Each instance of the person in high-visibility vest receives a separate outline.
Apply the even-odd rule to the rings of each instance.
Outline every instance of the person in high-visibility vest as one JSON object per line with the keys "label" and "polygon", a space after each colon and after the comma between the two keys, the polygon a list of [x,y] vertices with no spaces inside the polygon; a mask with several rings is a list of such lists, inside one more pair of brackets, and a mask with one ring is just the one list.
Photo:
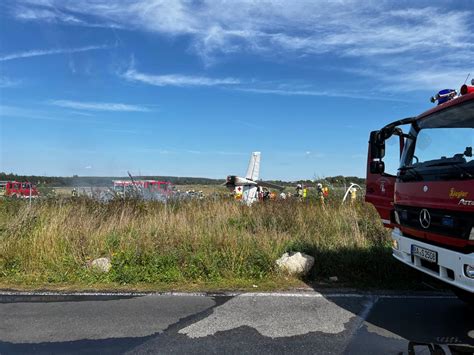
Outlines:
{"label": "person in high-visibility vest", "polygon": [[350,191],[351,200],[351,204],[355,203],[355,202],[357,198],[357,191],[355,187],[352,187]]}
{"label": "person in high-visibility vest", "polygon": [[234,199],[237,200],[241,200],[242,198],[242,189],[239,185],[239,187],[236,187],[233,193],[234,193]]}
{"label": "person in high-visibility vest", "polygon": [[303,199],[306,199],[307,198],[308,190],[306,186],[304,186],[303,189]]}
{"label": "person in high-visibility vest", "polygon": [[324,187],[323,190],[323,194],[326,199],[329,195],[329,189],[328,187]]}

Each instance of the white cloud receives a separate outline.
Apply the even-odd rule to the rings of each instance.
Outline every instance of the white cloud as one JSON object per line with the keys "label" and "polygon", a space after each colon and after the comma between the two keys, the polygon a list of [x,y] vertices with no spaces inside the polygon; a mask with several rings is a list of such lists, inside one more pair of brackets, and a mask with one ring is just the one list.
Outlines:
{"label": "white cloud", "polygon": [[233,119],[231,122],[235,124],[247,127],[254,129],[259,129],[264,130],[265,128],[264,126],[260,125],[253,121],[251,122],[245,121],[243,120]]}
{"label": "white cloud", "polygon": [[292,87],[287,85],[285,89],[263,88],[264,87],[256,88],[249,88],[243,87],[237,89],[240,91],[258,94],[263,94],[287,96],[303,96],[326,97],[343,97],[355,99],[390,101],[405,102],[406,100],[386,95],[381,95],[374,91],[373,92],[359,93],[355,91],[339,90],[319,90],[315,88],[311,88],[301,89],[296,85]]}
{"label": "white cloud", "polygon": [[[69,25],[83,26],[88,27],[111,28],[121,28],[121,26],[112,22],[90,22],[82,18],[77,15],[65,12],[56,7],[52,7],[48,8],[43,6],[39,7],[26,6],[18,5],[12,9],[12,13],[17,19],[27,21],[43,21],[51,23],[63,23]],[[53,5],[47,3],[44,6]],[[33,5],[38,2],[33,1]]]}
{"label": "white cloud", "polygon": [[130,81],[140,82],[156,86],[176,86],[180,87],[193,86],[209,86],[232,85],[239,84],[240,80],[233,78],[212,78],[201,76],[191,76],[178,74],[156,75],[149,74],[138,72],[134,69],[130,69],[121,75],[126,79]]}
{"label": "white cloud", "polygon": [[[350,0],[333,1],[313,0],[288,1],[208,0],[196,1],[138,0],[131,2],[100,0],[85,0],[78,2],[74,0],[23,0],[28,6],[29,11],[14,15],[23,20],[40,21],[49,21],[53,18],[64,23],[77,24],[87,18],[103,24],[113,23],[126,28],[151,32],[170,37],[182,37],[190,40],[190,47],[208,63],[233,53],[242,52],[268,56],[318,57],[323,54],[331,58],[342,59],[344,65],[353,69],[369,67],[383,83],[393,83],[393,89],[406,85],[416,89],[425,89],[426,80],[418,78],[420,70],[462,72],[471,67],[474,54],[473,11],[454,9],[455,3],[433,0],[429,4],[412,2],[368,1],[363,2]],[[130,71],[131,80],[147,81],[156,85],[176,85],[181,86],[214,85],[212,81],[176,76],[150,76]]]}
{"label": "white cloud", "polygon": [[[71,14],[90,15],[140,29],[174,36],[193,35],[196,47],[205,52],[243,50],[270,50],[277,46],[285,49],[320,53],[326,51],[338,50],[344,55],[370,56],[376,54],[390,54],[422,49],[431,51],[441,48],[463,48],[474,45],[468,30],[472,14],[468,11],[447,11],[441,7],[425,7],[417,6],[396,8],[396,4],[387,3],[343,1],[338,2],[306,0],[291,2],[278,0],[270,1],[226,1],[206,0],[198,2],[183,0],[172,1],[160,0],[140,0],[132,2],[93,0],[79,2],[72,0],[53,0],[46,3],[42,1],[34,16],[23,13],[16,15],[36,19],[57,17],[59,13],[69,13],[69,18],[75,18]],[[31,5],[38,2],[28,0],[30,14],[32,10]]]}
{"label": "white cloud", "polygon": [[227,156],[246,156],[249,154],[247,153],[239,152],[221,151],[216,151],[215,154]]}
{"label": "white cloud", "polygon": [[[327,97],[342,97],[358,99],[405,102],[408,100],[398,98],[387,94],[381,95],[375,90],[361,93],[354,90],[335,90],[319,89],[312,85],[288,82],[269,82],[254,80],[245,80],[234,78],[213,78],[201,76],[194,76],[178,74],[156,75],[139,72],[133,68],[133,61],[131,68],[119,76],[129,81],[138,82],[161,87],[167,86],[186,87],[194,87],[217,86],[232,90],[256,94],[278,95],[285,96],[304,96]],[[253,123],[237,120],[233,122],[239,124],[253,128],[262,128]]]}
{"label": "white cloud", "polygon": [[21,81],[19,80],[10,79],[10,78],[4,76],[0,76],[0,88],[5,88],[18,87],[20,84],[21,86]]}
{"label": "white cloud", "polygon": [[325,153],[319,152],[306,151],[305,153],[305,157],[310,158],[323,158],[327,155],[323,154]]}
{"label": "white cloud", "polygon": [[79,110],[104,111],[125,112],[146,112],[151,111],[146,107],[140,106],[121,103],[94,102],[88,102],[65,100],[53,100],[48,103],[53,105],[61,107],[74,109]]}
{"label": "white cloud", "polygon": [[130,129],[112,129],[109,128],[101,130],[108,133],[118,134],[133,135],[141,135],[149,133],[150,132],[136,130]]}
{"label": "white cloud", "polygon": [[26,58],[41,56],[62,54],[84,52],[93,50],[97,50],[110,48],[110,46],[104,45],[100,45],[98,46],[89,46],[73,48],[67,48],[45,49],[39,49],[0,55],[0,61],[7,61],[19,59]]}
{"label": "white cloud", "polygon": [[423,88],[434,88],[441,89],[448,88],[458,90],[468,74],[473,68],[470,69],[466,66],[465,68],[453,69],[448,68],[442,71],[437,68],[420,68],[420,70],[406,73],[400,73],[399,77],[393,83],[389,83],[389,78],[386,78],[387,83],[384,89],[386,90],[401,91],[414,91]]}
{"label": "white cloud", "polygon": [[[347,98],[389,101],[407,101],[387,95],[381,96],[374,92],[359,93],[355,91],[341,90],[319,90],[313,86],[288,83],[268,82],[253,80],[243,80],[235,78],[213,78],[201,76],[192,76],[179,74],[159,75],[148,74],[139,72],[132,68],[119,75],[129,81],[138,82],[161,87],[167,86],[186,87],[194,87],[217,86],[232,90],[240,91],[255,94],[263,94],[287,96],[306,96],[329,97],[347,97]],[[234,120],[235,123],[254,128],[262,128],[252,123],[237,120]]]}
{"label": "white cloud", "polygon": [[68,115],[53,113],[39,110],[36,108],[28,108],[20,107],[5,105],[0,105],[0,119],[4,118],[17,117],[24,119],[38,120],[53,121],[59,121],[79,123],[79,122],[86,123],[95,123],[98,121],[91,119],[80,119],[68,117]]}

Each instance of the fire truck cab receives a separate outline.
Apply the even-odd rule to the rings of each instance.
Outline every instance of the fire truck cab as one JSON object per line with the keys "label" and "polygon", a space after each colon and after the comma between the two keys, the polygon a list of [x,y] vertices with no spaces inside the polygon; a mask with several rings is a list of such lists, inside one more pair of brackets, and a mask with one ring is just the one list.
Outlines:
{"label": "fire truck cab", "polygon": [[[463,85],[459,97],[454,90],[444,90],[431,99],[438,102],[438,106],[420,115],[396,121],[370,134],[367,167],[367,186],[366,201],[371,203],[376,207],[385,226],[393,229],[392,234],[392,245],[393,255],[396,259],[413,268],[449,284],[460,298],[474,304],[474,164],[472,148],[474,143],[474,87]],[[396,175],[391,175],[385,172],[385,141],[394,136],[399,138],[399,167]]]}
{"label": "fire truck cab", "polygon": [[30,197],[35,198],[39,196],[38,190],[37,190],[36,186],[29,182],[7,181],[0,181],[0,196],[10,197],[15,198],[28,198]]}

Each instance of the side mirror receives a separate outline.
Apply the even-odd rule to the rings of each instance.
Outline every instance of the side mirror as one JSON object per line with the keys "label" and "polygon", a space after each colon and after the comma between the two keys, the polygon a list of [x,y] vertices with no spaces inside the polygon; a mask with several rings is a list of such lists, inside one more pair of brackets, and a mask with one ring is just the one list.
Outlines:
{"label": "side mirror", "polygon": [[381,140],[380,137],[380,131],[372,131],[370,135],[370,142],[369,140],[370,148],[370,158],[371,160],[376,159],[382,159],[385,155],[385,140]]}
{"label": "side mirror", "polygon": [[383,174],[385,170],[385,165],[383,161],[374,161],[370,162],[370,173],[373,174]]}

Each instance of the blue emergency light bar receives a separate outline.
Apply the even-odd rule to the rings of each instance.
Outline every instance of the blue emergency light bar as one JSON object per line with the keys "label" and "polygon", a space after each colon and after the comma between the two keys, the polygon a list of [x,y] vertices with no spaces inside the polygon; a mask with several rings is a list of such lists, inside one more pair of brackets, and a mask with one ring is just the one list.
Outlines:
{"label": "blue emergency light bar", "polygon": [[437,95],[431,97],[430,100],[430,101],[434,103],[434,102],[438,101],[438,105],[442,104],[454,98],[457,94],[456,90],[452,89],[445,89],[440,91],[436,94]]}

